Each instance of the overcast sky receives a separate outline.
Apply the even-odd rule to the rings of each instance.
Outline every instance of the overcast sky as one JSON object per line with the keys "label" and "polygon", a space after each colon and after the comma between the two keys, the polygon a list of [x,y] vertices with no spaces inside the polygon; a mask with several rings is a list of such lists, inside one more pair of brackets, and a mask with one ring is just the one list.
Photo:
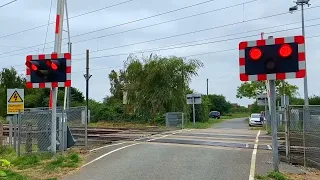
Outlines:
{"label": "overcast sky", "polygon": [[[140,21],[110,28],[109,27],[170,11],[206,1],[207,0],[135,0],[116,6],[80,16],[75,16],[123,2],[128,0],[93,0],[89,1],[79,0],[68,0],[68,11],[70,19],[70,29],[73,59],[72,85],[84,92],[85,88],[85,80],[83,76],[85,69],[85,49],[90,49],[92,59],[90,63],[92,77],[90,81],[90,97],[100,101],[106,96],[110,94],[108,74],[112,69],[118,70],[123,67],[123,62],[130,53],[145,50],[135,55],[139,56],[154,53],[162,56],[173,55],[201,60],[206,66],[199,71],[199,76],[192,79],[191,88],[200,93],[206,93],[206,79],[209,78],[209,93],[222,94],[226,96],[229,101],[243,105],[251,104],[253,100],[236,98],[236,89],[241,83],[239,79],[238,56],[238,42],[245,40],[253,40],[260,39],[260,33],[265,32],[265,38],[270,35],[276,37],[301,35],[301,15],[300,10],[292,14],[288,13],[288,8],[294,5],[292,0],[259,0],[232,7],[251,0],[215,0],[192,7]],[[0,9],[0,56],[1,68],[13,66],[18,70],[20,74],[25,74],[25,56],[29,54],[48,53],[53,52],[54,30],[54,24],[49,25],[46,42],[50,42],[44,46],[50,9],[50,0],[19,0]],[[317,16],[320,8],[320,1],[311,0],[311,7],[305,11],[306,24],[307,48],[307,68],[309,87],[309,95],[320,95],[319,71],[320,63],[320,53],[319,49],[320,37],[314,37],[320,35],[320,16]],[[164,22],[209,11],[213,12],[136,30],[131,30],[141,27]],[[199,45],[167,50],[150,50],[174,45],[188,43],[183,45],[204,43]],[[298,85],[300,94],[303,98],[303,79],[295,79],[288,82]],[[54,22],[55,18],[57,2],[53,0],[50,22]],[[43,27],[13,35],[11,34],[39,26]],[[67,51],[67,39],[63,39],[63,52]],[[92,58],[107,55],[124,54],[122,55],[97,58]],[[0,5],[10,2],[12,0],[1,0]],[[138,43],[161,38],[164,40],[151,41],[144,43]],[[180,34],[187,34],[169,38],[164,38]],[[68,38],[65,31],[62,38]],[[219,11],[212,10],[230,7]],[[65,20],[63,29],[67,30]],[[271,17],[269,16],[284,13],[284,14]],[[22,48],[33,46],[33,48],[24,49]],[[191,34],[192,31],[200,31]]]}

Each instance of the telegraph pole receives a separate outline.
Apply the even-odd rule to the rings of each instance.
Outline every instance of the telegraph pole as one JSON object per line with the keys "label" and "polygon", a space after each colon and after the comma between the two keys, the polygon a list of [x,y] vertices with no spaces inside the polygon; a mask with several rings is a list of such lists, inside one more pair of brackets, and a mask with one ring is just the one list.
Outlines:
{"label": "telegraph pole", "polygon": [[[296,5],[292,7],[289,8],[289,12],[291,13],[297,10],[298,10],[298,6],[301,6],[301,12],[302,28],[302,34],[305,38],[305,33],[304,16],[304,6],[306,5],[310,6],[309,1],[311,0],[298,0],[294,3],[296,3]],[[308,90],[307,71],[306,74],[306,76],[304,78],[304,94],[305,106],[308,106],[309,105]]]}
{"label": "telegraph pole", "polygon": [[84,77],[86,81],[86,114],[85,131],[85,147],[87,147],[87,127],[89,119],[89,90],[89,81],[92,76],[92,75],[89,74],[89,51],[87,48],[86,53],[86,74],[84,74]]}
{"label": "telegraph pole", "polygon": [[209,93],[209,79],[207,79],[206,83],[207,81],[207,97]]}

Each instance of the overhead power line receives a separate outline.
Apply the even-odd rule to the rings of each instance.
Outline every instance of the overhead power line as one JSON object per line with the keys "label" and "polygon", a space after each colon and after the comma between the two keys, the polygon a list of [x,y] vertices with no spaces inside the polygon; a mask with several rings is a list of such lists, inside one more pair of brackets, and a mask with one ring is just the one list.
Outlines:
{"label": "overhead power line", "polygon": [[[177,56],[180,57],[185,58],[189,57],[205,55],[212,54],[220,53],[225,52],[233,51],[237,51],[240,49],[236,48],[228,48],[230,49],[225,49],[216,51],[212,51],[200,53],[194,54],[183,56]],[[124,66],[112,66],[114,67],[99,68],[95,69],[91,69],[91,71],[102,70],[110,69],[113,68],[117,68],[117,67],[121,68]],[[308,39],[320,37],[320,33],[319,35],[317,35],[306,37]],[[72,73],[84,72],[85,70],[81,71],[78,71]],[[131,53],[126,53],[124,54],[120,54],[123,55],[127,55]],[[101,58],[104,56],[99,56],[101,57],[92,57],[95,58]],[[20,71],[26,71],[24,70],[17,70]],[[14,67],[18,67],[16,66],[11,66]],[[267,33],[271,33],[273,32],[269,32]],[[107,56],[110,57],[112,56]],[[104,57],[106,57],[105,55]],[[82,60],[84,60],[83,58]]]}
{"label": "overhead power line", "polygon": [[[213,41],[197,44],[195,45],[202,45],[209,44],[234,40],[251,37],[259,36],[261,32],[261,30],[265,30],[274,28],[281,27],[298,23],[300,23],[300,21],[297,22],[289,23],[276,26],[271,26],[263,28],[247,31],[246,31],[235,33],[219,36],[204,39],[175,44],[166,46],[156,47],[158,48],[147,49],[136,51],[136,53],[147,52],[166,50],[169,50],[179,48],[187,47],[191,46],[195,46],[194,44],[190,45],[189,46],[188,44],[192,43],[196,43],[220,38],[227,37],[244,34],[253,32],[257,32],[257,34],[253,34],[245,36],[219,40],[217,41]],[[271,34],[275,33],[282,32],[299,29],[301,28],[299,25],[298,27],[290,28],[268,32],[265,31],[265,34]],[[312,24],[305,27],[308,28],[320,25],[320,23],[316,24]],[[112,55],[110,56],[124,55],[131,54],[129,53],[124,53],[120,54]],[[79,56],[84,54],[86,53],[79,53],[72,56]],[[314,19],[309,19],[308,21],[320,19],[320,18],[312,18]],[[97,50],[95,51],[91,51],[91,53],[99,52],[101,50]],[[73,61],[82,60],[80,59],[74,59],[73,57]],[[16,67],[25,65],[18,65],[13,65]],[[181,45],[187,45],[188,46],[185,46],[181,47]],[[180,46],[180,47],[176,47],[176,46]]]}
{"label": "overhead power line", "polygon": [[[280,16],[288,13],[289,12],[284,12],[282,13],[281,13],[270,15],[252,19],[246,20],[244,21],[240,21],[228,24],[217,26],[212,27],[210,28],[202,29],[185,33],[180,34],[176,35],[159,38],[147,41],[140,42],[136,43],[132,43],[131,45],[135,45],[144,43],[156,41],[161,40],[168,39],[181,36],[198,33],[221,28],[225,27],[232,26],[244,23],[255,21],[272,17]],[[13,56],[17,55],[26,54],[24,53],[19,53],[17,54],[13,54],[6,56],[4,56],[0,57],[0,58],[4,58]],[[15,50],[13,51],[2,53],[0,55],[5,55],[10,54],[10,53],[19,51],[19,50]],[[312,6],[314,7],[306,8],[306,10],[307,10],[315,8],[319,8],[320,6]],[[35,46],[28,47],[30,48],[32,47],[36,47],[39,45],[35,45]],[[28,49],[28,48],[23,48],[20,50]],[[306,20],[306,21],[310,21],[315,19],[311,19],[310,20]],[[93,39],[97,39],[95,38],[92,38],[89,40]],[[49,47],[47,48],[51,48],[53,47]],[[75,44],[76,42],[72,43]],[[124,45],[127,46],[129,45]],[[116,32],[115,34],[117,34]],[[42,43],[41,45],[43,45]]]}
{"label": "overhead power line", "polygon": [[[253,2],[257,1],[259,0],[252,0],[245,2],[225,7],[205,12],[187,16],[180,18],[159,23],[154,24],[141,27],[116,33],[106,35],[94,38],[92,38],[85,40],[73,42],[73,44],[81,42],[89,41],[95,39],[116,35],[141,29],[168,23],[193,17],[210,13],[226,9]],[[109,29],[125,25],[144,20],[148,19],[167,14],[181,10],[197,6],[206,3],[213,1],[214,0],[209,0],[211,1],[206,1],[204,2],[191,5],[181,8],[173,10],[158,14],[139,19],[123,23],[92,31],[91,31],[73,36],[71,38],[85,35],[100,31]],[[4,54],[8,54],[10,53],[33,48],[40,46],[42,46],[45,44],[41,43],[43,44],[39,44],[20,49],[8,52],[5,52],[1,54],[0,55]],[[51,42],[47,42],[47,44],[52,43],[54,43],[54,41],[49,41]],[[48,49],[53,47],[49,47],[45,49]],[[64,38],[63,40],[67,39],[68,38]],[[66,45],[68,44],[63,44]]]}
{"label": "overhead power line", "polygon": [[0,4],[0,8],[4,7],[12,3],[17,1],[18,0],[13,0],[5,4],[1,5]]}
{"label": "overhead power line", "polygon": [[[74,18],[83,16],[89,14],[103,10],[117,6],[133,1],[135,0],[128,0],[123,2],[122,2],[108,6],[95,10],[91,11],[81,14],[75,16],[69,17],[69,19],[73,19]],[[19,34],[30,31],[40,28],[45,27],[48,25],[46,24],[44,25],[42,25],[27,29],[17,32],[9,34],[2,36],[0,36],[0,39],[3,38]],[[52,24],[56,23],[54,22],[50,22],[49,25]]]}
{"label": "overhead power line", "polygon": [[[198,46],[203,45],[211,44],[219,42],[223,42],[227,41],[243,39],[244,38],[254,37],[259,35],[261,34],[254,34],[256,35],[251,35],[234,38],[226,39],[223,40],[213,41],[202,43],[193,44],[189,45],[185,45],[176,47],[171,47],[159,49],[155,48],[156,49],[146,49],[133,52],[122,53],[116,54],[107,55],[92,57],[89,59],[94,59],[110,57],[119,56],[125,56],[130,54],[134,54],[147,52],[160,51],[167,50],[178,49],[182,48]],[[270,33],[283,32],[287,30],[279,30],[281,31],[277,31],[269,32]],[[73,59],[73,61],[80,61],[84,60],[83,58],[81,59]],[[319,37],[320,35],[315,35],[317,36],[312,36],[306,38],[310,38]],[[320,25],[319,23],[318,25]],[[297,27],[296,29],[298,29]],[[300,30],[300,27],[299,28]]]}
{"label": "overhead power line", "polygon": [[[186,33],[179,34],[177,35],[160,38],[144,41],[134,43],[118,46],[108,48],[92,51],[90,52],[92,53],[109,50],[126,47],[128,46],[132,46],[146,43],[151,42],[167,39],[177,37],[191,34],[198,33],[199,31],[202,32],[202,30],[197,31],[193,31]],[[236,35],[243,34],[251,32],[260,31],[273,28],[279,27],[286,26],[298,23],[302,23],[301,22],[300,20],[299,22],[289,23],[276,26],[267,27],[253,30],[236,33],[220,36],[215,37],[206,39],[204,40],[209,40],[225,37]],[[320,18],[314,18],[312,19],[306,20],[304,21],[309,21],[316,20],[320,19]],[[287,29],[284,31],[289,30],[297,29],[301,28],[300,26],[296,28]],[[72,55],[75,56],[86,54],[84,53],[81,53],[77,54]],[[311,27],[315,26],[320,25],[320,24],[315,24],[317,25],[312,25],[306,27]],[[203,40],[199,40],[195,41],[191,41],[194,42],[205,41]],[[207,30],[206,28],[205,31]],[[260,32],[259,33],[260,35]]]}

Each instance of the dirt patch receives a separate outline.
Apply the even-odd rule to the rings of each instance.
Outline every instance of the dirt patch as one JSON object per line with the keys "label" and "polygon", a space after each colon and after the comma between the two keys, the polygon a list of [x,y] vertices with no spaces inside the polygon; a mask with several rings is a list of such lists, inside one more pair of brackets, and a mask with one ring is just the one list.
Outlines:
{"label": "dirt patch", "polygon": [[319,180],[320,178],[320,171],[316,171],[318,172],[307,172],[303,174],[299,174],[287,173],[284,172],[283,174],[285,174],[289,179],[294,180]]}

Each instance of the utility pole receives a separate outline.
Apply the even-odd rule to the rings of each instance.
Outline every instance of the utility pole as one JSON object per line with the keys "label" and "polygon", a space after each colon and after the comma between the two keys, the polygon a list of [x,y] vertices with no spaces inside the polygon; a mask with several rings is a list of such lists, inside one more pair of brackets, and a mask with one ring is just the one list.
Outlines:
{"label": "utility pole", "polygon": [[207,79],[206,83],[207,81],[207,97],[209,93],[209,79]]}
{"label": "utility pole", "polygon": [[[56,20],[55,33],[54,52],[59,54],[60,53],[61,53],[62,33],[63,28],[64,12],[64,0],[57,0],[57,9]],[[53,87],[51,90],[52,104],[52,114],[51,139],[51,145],[52,151],[55,155],[56,151],[56,139],[57,135],[56,126],[57,121],[56,119],[57,99],[58,88],[57,87]]]}
{"label": "utility pole", "polygon": [[[270,96],[269,95],[270,101],[270,115],[271,123],[272,137],[272,141],[273,159],[273,170],[275,171],[279,171],[279,167],[278,148],[278,139],[277,135],[278,127],[277,116],[276,111],[277,113],[276,96],[276,89],[275,80],[269,80],[269,83],[268,81]],[[273,36],[269,36],[268,39],[273,39]]]}
{"label": "utility pole", "polygon": [[[302,28],[302,34],[305,38],[305,33],[304,16],[304,5],[308,5],[308,7],[310,6],[309,1],[311,0],[298,0],[294,3],[296,3],[296,5],[292,7],[289,8],[289,12],[292,13],[297,10],[298,10],[298,6],[301,6],[301,12]],[[307,106],[309,105],[308,90],[307,71],[306,74],[306,76],[304,78],[304,94],[305,106]]]}
{"label": "utility pole", "polygon": [[86,53],[86,74],[84,74],[84,78],[86,79],[86,113],[85,111],[86,115],[85,130],[85,147],[87,147],[87,127],[89,119],[89,79],[93,76],[89,74],[89,51],[87,48]]}

